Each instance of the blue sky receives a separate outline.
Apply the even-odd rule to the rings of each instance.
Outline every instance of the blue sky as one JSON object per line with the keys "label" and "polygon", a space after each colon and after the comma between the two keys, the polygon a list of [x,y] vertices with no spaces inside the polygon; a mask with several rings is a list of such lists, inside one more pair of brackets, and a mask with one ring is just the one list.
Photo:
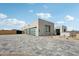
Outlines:
{"label": "blue sky", "polygon": [[8,3],[10,4],[6,3],[8,4],[4,3],[0,3],[0,29],[18,29],[22,27],[21,25],[29,24],[38,19],[39,17],[44,19],[55,23],[55,24],[62,25],[66,25],[68,28],[68,30],[73,30],[71,29],[78,30],[79,30],[79,25],[78,27],[79,23],[79,4],[57,4],[51,3],[53,4],[49,3],[39,3],[41,4],[37,3],[33,4],[35,3],[30,4],[32,3],[24,3],[26,4],[22,3],[24,4],[19,3],[13,4],[15,3]]}

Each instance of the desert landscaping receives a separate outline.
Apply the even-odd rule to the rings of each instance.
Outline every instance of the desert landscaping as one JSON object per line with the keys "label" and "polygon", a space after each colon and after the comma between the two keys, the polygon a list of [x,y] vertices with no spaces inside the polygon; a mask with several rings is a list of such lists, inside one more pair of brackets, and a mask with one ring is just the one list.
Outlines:
{"label": "desert landscaping", "polygon": [[23,34],[18,34],[14,35],[0,35],[0,55],[3,56],[79,56],[79,40],[76,40],[74,37],[73,39],[71,38],[62,37],[56,36],[34,36]]}

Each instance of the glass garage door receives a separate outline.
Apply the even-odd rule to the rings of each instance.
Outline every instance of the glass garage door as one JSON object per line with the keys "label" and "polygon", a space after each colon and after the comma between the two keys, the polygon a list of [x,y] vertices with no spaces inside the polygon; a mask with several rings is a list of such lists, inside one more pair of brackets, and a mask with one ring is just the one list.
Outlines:
{"label": "glass garage door", "polygon": [[36,27],[31,28],[29,30],[29,34],[32,35],[36,35]]}

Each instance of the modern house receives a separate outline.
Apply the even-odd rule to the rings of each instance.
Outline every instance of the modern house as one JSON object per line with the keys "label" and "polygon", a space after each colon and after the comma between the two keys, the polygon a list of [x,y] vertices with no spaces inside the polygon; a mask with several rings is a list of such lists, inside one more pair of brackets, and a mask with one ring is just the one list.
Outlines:
{"label": "modern house", "polygon": [[38,19],[38,20],[29,25],[27,25],[24,27],[23,28],[24,33],[26,34],[38,36],[43,36],[50,35],[54,35],[54,23],[44,20],[40,19]]}
{"label": "modern house", "polygon": [[63,25],[59,26],[58,25],[54,25],[54,24],[55,23],[51,22],[45,20],[39,19],[38,20],[29,25],[27,25],[22,28],[24,33],[26,34],[38,36],[44,36],[48,35],[46,36],[53,35],[63,35],[63,32],[64,34],[67,30],[67,27]]}

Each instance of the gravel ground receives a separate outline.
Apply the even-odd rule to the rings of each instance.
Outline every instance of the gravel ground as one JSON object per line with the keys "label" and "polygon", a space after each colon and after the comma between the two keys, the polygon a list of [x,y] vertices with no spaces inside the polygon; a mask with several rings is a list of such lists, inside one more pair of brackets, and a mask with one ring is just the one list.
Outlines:
{"label": "gravel ground", "polygon": [[79,56],[79,40],[68,39],[64,38],[59,38],[51,36],[42,36],[36,37],[38,36],[32,36],[23,34],[21,35],[0,35],[0,55],[3,56]]}

